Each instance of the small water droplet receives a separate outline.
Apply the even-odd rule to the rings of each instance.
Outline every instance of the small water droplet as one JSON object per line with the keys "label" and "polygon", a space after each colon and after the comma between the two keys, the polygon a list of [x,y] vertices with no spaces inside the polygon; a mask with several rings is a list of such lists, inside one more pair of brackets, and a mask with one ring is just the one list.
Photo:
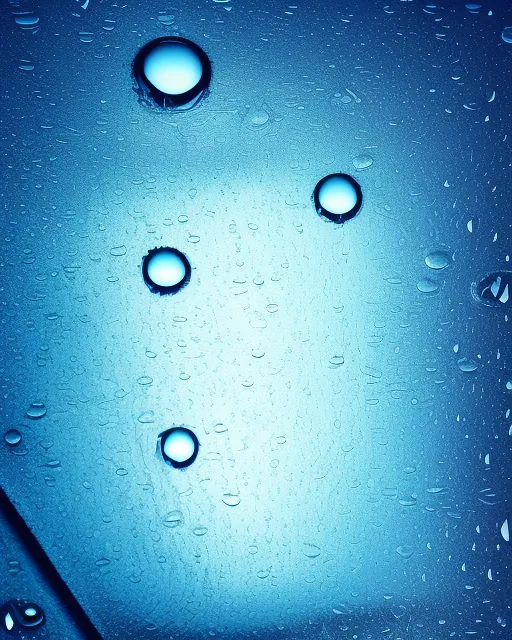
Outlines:
{"label": "small water droplet", "polygon": [[424,278],[417,283],[417,288],[420,292],[425,293],[432,293],[436,292],[439,288],[439,284],[432,280],[428,278]]}
{"label": "small water droplet", "polygon": [[179,510],[175,510],[168,513],[165,518],[163,522],[164,526],[168,528],[175,528],[183,523],[183,514]]}
{"label": "small water droplet", "polygon": [[353,159],[353,164],[356,169],[361,170],[365,169],[371,166],[374,161],[373,157],[368,154],[360,154]]}
{"label": "small water droplet", "polygon": [[504,42],[511,44],[512,44],[512,26],[506,26],[503,30],[502,34],[502,38]]}
{"label": "small water droplet", "polygon": [[121,245],[119,246],[113,247],[109,250],[111,255],[116,257],[120,257],[126,254],[127,250],[125,245]]}
{"label": "small water droplet", "polygon": [[442,251],[434,251],[427,255],[425,259],[425,262],[428,267],[434,270],[441,270],[445,268],[449,265],[451,261],[451,257],[446,252]]}
{"label": "small water droplet", "polygon": [[413,547],[412,547],[408,545],[401,545],[397,547],[396,551],[401,557],[405,559],[409,559],[413,555],[414,551]]}
{"label": "small water droplet", "polygon": [[475,371],[478,367],[478,364],[476,363],[472,360],[465,357],[458,359],[457,364],[460,370],[464,372],[471,372]]}
{"label": "small water droplet", "polygon": [[101,567],[106,566],[110,564],[110,560],[107,558],[102,558],[100,559],[95,562],[96,566]]}
{"label": "small water droplet", "polygon": [[261,570],[257,572],[257,576],[259,579],[263,579],[267,578],[270,574],[270,571],[265,569],[266,570]]}
{"label": "small water droplet", "polygon": [[138,84],[138,94],[144,103],[163,108],[188,109],[197,104],[206,93],[211,79],[211,64],[205,52],[194,43],[183,38],[173,37],[162,37],[148,43],[141,49],[135,58],[133,65],[133,74]]}
{"label": "small water droplet", "polygon": [[41,402],[36,401],[36,402],[31,403],[25,415],[27,418],[36,419],[41,419],[46,415],[47,411],[45,404]]}
{"label": "small water droplet", "polygon": [[194,535],[199,536],[204,536],[208,531],[207,527],[201,526],[197,526],[199,527],[195,527],[193,530]]}
{"label": "small water droplet", "polygon": [[332,174],[325,177],[316,185],[313,196],[316,210],[321,215],[336,223],[342,223],[355,216],[362,206],[362,192],[359,184],[350,176],[346,174]]}
{"label": "small water droplet", "polygon": [[506,542],[510,542],[509,525],[508,520],[509,519],[505,520],[501,527],[501,534],[503,538]]}
{"label": "small water droplet", "polygon": [[166,26],[171,26],[174,22],[175,16],[171,14],[160,14],[157,19],[160,23]]}
{"label": "small water droplet", "polygon": [[79,39],[84,43],[90,43],[92,42],[94,38],[94,34],[91,32],[85,31],[81,31],[79,34]]}
{"label": "small water droplet", "polygon": [[303,543],[302,547],[302,551],[305,556],[309,558],[315,558],[319,556],[321,552],[320,548],[316,545],[311,543]]}
{"label": "small water droplet", "polygon": [[155,420],[155,416],[153,411],[149,410],[145,411],[138,416],[138,421],[143,424],[149,424],[154,422]]}
{"label": "small water droplet", "polygon": [[225,493],[222,498],[223,503],[230,507],[235,507],[239,505],[241,501],[241,500],[238,493]]}
{"label": "small water droplet", "polygon": [[20,432],[15,429],[10,429],[4,433],[4,438],[5,442],[11,446],[17,446],[22,440],[22,436]]}
{"label": "small water droplet", "polygon": [[473,297],[479,302],[486,306],[503,307],[512,305],[512,271],[500,271],[488,275],[477,284],[473,282],[471,290]]}
{"label": "small water droplet", "polygon": [[187,285],[190,280],[191,274],[191,266],[186,256],[177,249],[160,247],[153,249],[143,258],[142,271],[145,283],[153,293],[158,293],[161,295],[174,294]]}
{"label": "small water droplet", "polygon": [[507,391],[512,391],[512,380],[510,380],[506,382],[506,387]]}
{"label": "small water droplet", "polygon": [[200,445],[196,435],[188,428],[181,426],[179,427],[174,427],[160,434],[159,439],[161,453],[165,462],[175,468],[184,468],[192,464],[197,457]]}

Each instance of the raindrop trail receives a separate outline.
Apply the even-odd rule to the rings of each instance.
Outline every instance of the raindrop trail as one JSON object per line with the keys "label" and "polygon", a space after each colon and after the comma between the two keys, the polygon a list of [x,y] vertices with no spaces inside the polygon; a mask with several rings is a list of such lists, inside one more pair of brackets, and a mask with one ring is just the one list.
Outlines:
{"label": "raindrop trail", "polygon": [[38,568],[46,583],[52,587],[62,606],[72,618],[78,630],[89,640],[103,640],[101,636],[92,623],[67,585],[50,560],[29,527],[11,503],[4,491],[0,487],[0,522],[4,522],[23,545],[27,553]]}

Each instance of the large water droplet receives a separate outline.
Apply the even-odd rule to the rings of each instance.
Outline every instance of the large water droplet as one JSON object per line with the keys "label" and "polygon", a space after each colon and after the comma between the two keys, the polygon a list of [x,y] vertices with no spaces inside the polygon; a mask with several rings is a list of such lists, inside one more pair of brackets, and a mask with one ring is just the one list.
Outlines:
{"label": "large water droplet", "polygon": [[43,402],[34,402],[30,404],[25,415],[29,418],[34,419],[41,419],[46,415],[47,411],[46,407]]}
{"label": "large water droplet", "polygon": [[460,370],[464,372],[471,372],[475,371],[478,367],[477,363],[476,363],[472,360],[465,357],[458,359],[457,364]]}
{"label": "large water droplet", "polygon": [[356,180],[347,174],[332,174],[325,177],[316,185],[313,196],[316,210],[321,215],[336,223],[342,223],[355,216],[361,207],[362,203],[362,192],[360,186]]}
{"label": "large water droplet", "polygon": [[239,505],[241,501],[240,497],[238,492],[232,492],[228,493],[225,493],[222,498],[223,503],[231,507],[235,507]]}
{"label": "large water droplet", "polygon": [[503,271],[490,274],[481,280],[478,284],[473,283],[472,288],[473,297],[478,301],[487,306],[494,306],[501,307],[505,305],[509,307],[512,303],[512,271]]}
{"label": "large water droplet", "polygon": [[175,468],[184,468],[192,464],[195,460],[197,456],[199,448],[199,442],[196,436],[190,429],[181,426],[179,427],[174,427],[160,434],[160,447],[163,458],[166,463]]}
{"label": "large water droplet", "polygon": [[34,629],[41,626],[45,621],[45,615],[41,607],[34,603],[21,600],[10,600],[4,604],[0,610],[1,612],[0,616],[3,621],[4,628],[9,632],[25,629]]}
{"label": "large water droplet", "polygon": [[434,251],[427,255],[425,259],[425,262],[428,267],[434,270],[440,270],[445,268],[451,263],[451,258],[447,252],[441,251]]}
{"label": "large water droplet", "polygon": [[5,442],[11,446],[16,446],[21,442],[22,438],[22,436],[20,432],[15,429],[10,429],[4,434],[4,438]]}
{"label": "large water droplet", "polygon": [[164,37],[152,41],[147,44],[138,52],[133,64],[133,73],[138,85],[138,94],[144,102],[161,107],[187,109],[197,104],[207,91],[211,78],[211,64],[205,52],[194,43],[183,38],[173,37]]}
{"label": "large water droplet", "polygon": [[165,518],[163,522],[164,526],[171,528],[175,528],[179,526],[179,525],[183,523],[183,514],[179,510],[175,510],[168,513]]}
{"label": "large water droplet", "polygon": [[175,294],[189,282],[191,274],[191,266],[186,256],[181,252],[176,249],[162,247],[153,249],[144,257],[142,265],[143,276],[146,283],[152,292],[162,294]]}
{"label": "large water droplet", "polygon": [[502,34],[502,38],[504,42],[511,44],[512,44],[512,26],[506,26],[503,30]]}

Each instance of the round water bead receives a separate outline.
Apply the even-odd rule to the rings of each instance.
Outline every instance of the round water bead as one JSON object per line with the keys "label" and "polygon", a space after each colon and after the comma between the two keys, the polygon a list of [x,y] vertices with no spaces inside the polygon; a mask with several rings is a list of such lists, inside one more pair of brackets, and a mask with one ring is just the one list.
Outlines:
{"label": "round water bead", "polygon": [[205,52],[196,44],[186,39],[177,37],[162,37],[148,43],[138,52],[133,64],[133,74],[138,84],[138,94],[144,102],[158,107],[187,109],[197,104],[205,94],[209,86],[211,78],[211,64]]}
{"label": "round water bead", "polygon": [[198,454],[199,446],[199,442],[196,435],[188,428],[181,426],[179,427],[174,427],[160,434],[160,446],[163,459],[166,463],[175,468],[184,468],[191,465],[195,460]]}
{"label": "round water bead", "polygon": [[168,294],[175,294],[189,282],[191,274],[191,266],[187,258],[183,253],[176,249],[167,247],[160,247],[152,250],[143,258],[142,269],[143,277],[145,282],[152,292],[163,295]]}
{"label": "round water bead", "polygon": [[325,177],[316,185],[313,196],[316,210],[321,215],[336,223],[342,223],[356,215],[362,206],[362,192],[359,184],[352,176],[345,174],[332,174]]}

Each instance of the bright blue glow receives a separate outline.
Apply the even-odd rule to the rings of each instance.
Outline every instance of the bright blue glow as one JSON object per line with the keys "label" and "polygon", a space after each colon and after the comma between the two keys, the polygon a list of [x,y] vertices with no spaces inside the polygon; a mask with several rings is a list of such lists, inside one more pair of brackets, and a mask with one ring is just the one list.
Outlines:
{"label": "bright blue glow", "polygon": [[150,258],[148,265],[148,276],[154,284],[163,287],[171,287],[180,283],[185,277],[185,266],[180,257],[173,252],[167,251],[161,251]]}
{"label": "bright blue glow", "polygon": [[163,445],[163,453],[171,460],[178,463],[182,463],[192,458],[195,452],[195,444],[193,439],[187,431],[183,429],[176,429],[167,436]]}
{"label": "bright blue glow", "polygon": [[352,210],[356,205],[358,200],[356,191],[353,185],[346,178],[339,176],[332,176],[327,179],[320,188],[318,197],[320,206],[327,211],[334,214],[341,215],[346,214]]}
{"label": "bright blue glow", "polygon": [[195,87],[199,82],[203,74],[203,67],[197,54],[187,46],[178,42],[164,42],[157,46],[149,53],[144,62],[144,72],[147,78],[156,89],[168,95],[179,95],[185,93]]}

